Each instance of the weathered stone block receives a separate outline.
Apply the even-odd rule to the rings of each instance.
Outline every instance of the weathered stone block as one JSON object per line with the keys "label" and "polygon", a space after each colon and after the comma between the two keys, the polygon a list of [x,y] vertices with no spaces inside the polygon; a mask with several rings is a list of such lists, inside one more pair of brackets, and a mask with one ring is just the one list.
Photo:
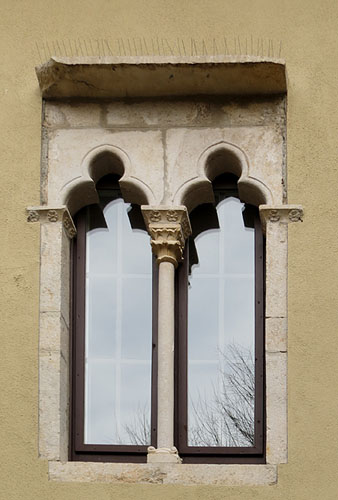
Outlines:
{"label": "weathered stone block", "polygon": [[60,440],[61,418],[60,405],[61,391],[61,368],[62,358],[61,353],[51,352],[40,353],[39,368],[39,453],[41,457],[51,460],[60,460]]}
{"label": "weathered stone block", "polygon": [[45,107],[44,125],[53,128],[76,128],[87,127],[91,128],[100,125],[101,115],[101,105],[94,103],[86,103],[84,106],[83,103],[71,103],[71,104],[60,102],[48,102],[47,100]]}
{"label": "weathered stone block", "polygon": [[[148,130],[118,132],[99,129],[65,129],[53,132],[50,137],[49,144],[50,154],[49,158],[48,193],[48,201],[49,205],[63,204],[67,202],[71,183],[76,180],[91,181],[91,173],[94,177],[95,172],[88,171],[86,167],[86,156],[96,148],[102,148],[103,145],[114,146],[118,153],[119,149],[128,159],[128,165],[125,165],[125,179],[132,178],[145,185],[150,192],[154,203],[159,203],[163,197],[164,155],[161,132]],[[86,204],[85,197],[82,204]]]}
{"label": "weathered stone block", "polygon": [[269,465],[229,465],[197,464],[136,464],[114,463],[73,462],[63,463],[50,461],[49,466],[49,479],[57,481],[80,482],[128,483],[194,485],[245,486],[255,485],[259,486],[277,483],[277,466]]}
{"label": "weathered stone block", "polygon": [[266,425],[267,429],[266,446],[266,459],[268,464],[287,463],[287,353],[267,353],[266,355]]}
{"label": "weathered stone block", "polygon": [[266,229],[266,317],[287,317],[287,224],[277,221],[268,221]]}
{"label": "weathered stone block", "polygon": [[279,132],[273,127],[260,127],[214,128],[210,127],[203,129],[190,129],[184,128],[167,130],[165,137],[166,145],[167,177],[165,197],[167,202],[183,203],[175,197],[181,188],[191,180],[199,176],[204,177],[209,174],[207,166],[201,163],[200,158],[209,147],[224,144],[225,149],[227,144],[232,148],[233,144],[246,158],[246,171],[233,171],[235,162],[230,160],[227,165],[221,165],[215,169],[210,177],[218,175],[227,169],[238,176],[242,174],[255,180],[268,188],[271,200],[282,204],[283,196],[282,174],[283,152],[283,144]]}
{"label": "weathered stone block", "polygon": [[62,285],[61,276],[62,250],[62,238],[63,228],[61,222],[57,222],[53,223],[49,223],[41,224],[41,270],[40,293],[40,311],[61,311],[61,289]]}
{"label": "weathered stone block", "polygon": [[266,337],[265,346],[267,352],[287,352],[287,318],[279,317],[278,318],[268,317],[265,322],[265,339]]}
{"label": "weathered stone block", "polygon": [[45,311],[40,313],[40,327],[39,344],[40,352],[61,352],[67,363],[68,362],[69,346],[69,329],[61,313],[57,311]]}

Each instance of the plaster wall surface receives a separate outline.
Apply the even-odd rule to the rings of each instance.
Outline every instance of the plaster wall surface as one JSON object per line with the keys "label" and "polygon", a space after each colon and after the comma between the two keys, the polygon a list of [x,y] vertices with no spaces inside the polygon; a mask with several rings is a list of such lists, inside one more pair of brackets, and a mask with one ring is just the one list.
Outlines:
{"label": "plaster wall surface", "polygon": [[[66,2],[38,1],[1,1],[1,58],[0,91],[2,132],[0,197],[2,206],[2,229],[0,271],[2,294],[0,299],[2,354],[0,369],[1,385],[1,441],[0,498],[5,500],[30,499],[141,499],[164,498],[253,500],[293,500],[314,499],[333,500],[337,499],[338,426],[337,383],[338,376],[337,307],[338,285],[336,268],[338,255],[336,194],[337,188],[337,139],[338,119],[336,111],[338,52],[337,35],[338,5],[330,0],[320,2],[260,0],[254,3],[247,0],[224,2],[220,0],[186,2],[154,0],[95,2],[70,0]],[[170,40],[185,36],[211,39],[219,37],[263,38],[282,41],[282,56],[286,59],[288,74],[288,203],[302,203],[305,213],[304,223],[289,226],[288,350],[289,442],[288,464],[279,466],[278,485],[253,487],[187,486],[155,484],[63,483],[48,480],[47,461],[38,458],[38,386],[39,232],[38,225],[26,223],[25,206],[40,204],[41,99],[33,67],[40,62],[35,53],[35,42],[54,39],[100,38],[111,35],[118,37],[162,36]],[[107,113],[107,120],[116,120],[112,114]]]}

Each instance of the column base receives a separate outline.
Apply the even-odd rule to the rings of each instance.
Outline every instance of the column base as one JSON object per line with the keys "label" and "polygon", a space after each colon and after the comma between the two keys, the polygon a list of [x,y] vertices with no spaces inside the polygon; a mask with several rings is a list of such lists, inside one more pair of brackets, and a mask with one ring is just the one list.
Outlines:
{"label": "column base", "polygon": [[147,459],[147,463],[174,463],[178,464],[182,463],[182,461],[178,454],[176,447],[166,448],[156,448],[152,446],[149,446],[148,449]]}

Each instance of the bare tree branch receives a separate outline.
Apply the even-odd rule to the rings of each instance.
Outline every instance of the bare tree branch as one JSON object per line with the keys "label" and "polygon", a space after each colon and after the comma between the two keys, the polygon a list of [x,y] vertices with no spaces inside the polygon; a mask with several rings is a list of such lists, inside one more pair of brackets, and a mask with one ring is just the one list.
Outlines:
{"label": "bare tree branch", "polygon": [[251,351],[235,344],[227,345],[227,353],[221,353],[220,383],[221,389],[214,386],[211,400],[204,395],[199,394],[196,402],[191,400],[191,415],[189,433],[189,444],[193,446],[254,446],[254,414],[255,382],[254,361]]}
{"label": "bare tree branch", "polygon": [[150,445],[151,443],[150,413],[149,408],[146,403],[142,408],[139,404],[137,411],[134,415],[133,420],[129,424],[125,424],[124,429],[128,436],[131,444],[138,445]]}

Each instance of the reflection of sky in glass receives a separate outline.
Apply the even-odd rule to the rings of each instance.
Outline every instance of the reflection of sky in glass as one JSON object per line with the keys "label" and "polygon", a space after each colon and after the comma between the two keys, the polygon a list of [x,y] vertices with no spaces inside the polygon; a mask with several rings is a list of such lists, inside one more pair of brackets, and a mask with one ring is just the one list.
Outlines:
{"label": "reflection of sky in glass", "polygon": [[[85,444],[135,444],[135,435],[149,434],[151,428],[143,430],[139,427],[145,422],[150,425],[151,373],[151,313],[152,285],[151,270],[152,264],[148,234],[139,230],[132,230],[127,213],[129,206],[120,198],[105,205],[104,214],[107,226],[93,229],[87,232],[86,243],[86,344],[85,395]],[[138,439],[139,444],[150,444],[150,442],[142,442]]]}
{"label": "reflection of sky in glass", "polygon": [[[226,374],[230,374],[229,361],[238,363],[236,351],[240,351],[251,358],[254,348],[254,229],[246,228],[243,221],[242,212],[244,205],[236,198],[227,198],[218,204],[217,211],[220,228],[203,232],[195,240],[199,263],[192,268],[188,295],[188,445],[207,444],[195,438],[197,432],[208,432],[200,428],[197,416],[204,414],[203,418],[210,421],[214,419],[214,431],[218,433],[221,441],[219,445],[228,446],[226,426],[222,416],[216,416],[218,410],[215,400],[224,393],[223,387],[228,383]],[[240,435],[235,435],[238,445],[247,446]],[[253,406],[244,410],[253,416]],[[236,349],[230,348],[236,345]]]}

